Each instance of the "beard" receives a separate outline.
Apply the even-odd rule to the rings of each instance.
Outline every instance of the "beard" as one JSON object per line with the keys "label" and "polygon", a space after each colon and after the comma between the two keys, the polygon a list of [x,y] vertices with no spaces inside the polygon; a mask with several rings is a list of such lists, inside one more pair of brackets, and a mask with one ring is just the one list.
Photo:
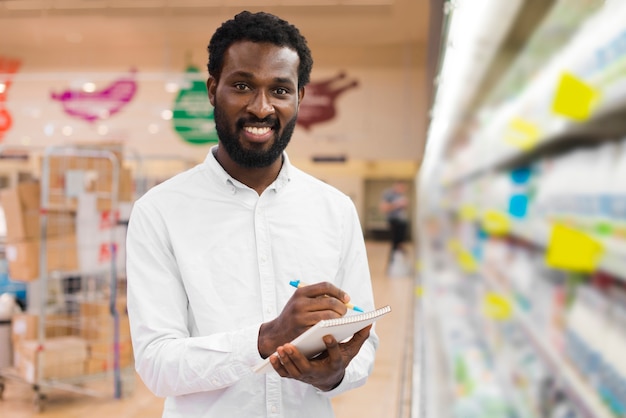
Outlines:
{"label": "beard", "polygon": [[275,134],[275,139],[268,150],[258,150],[244,149],[240,143],[238,134],[243,128],[246,123],[265,123],[272,122],[274,132],[278,133],[278,121],[272,117],[261,119],[255,118],[239,119],[236,124],[235,132],[228,130],[228,122],[217,104],[214,108],[214,117],[216,129],[220,143],[225,149],[232,160],[242,167],[251,168],[260,168],[269,166],[279,158],[289,143],[296,125],[297,113],[285,126],[281,135]]}

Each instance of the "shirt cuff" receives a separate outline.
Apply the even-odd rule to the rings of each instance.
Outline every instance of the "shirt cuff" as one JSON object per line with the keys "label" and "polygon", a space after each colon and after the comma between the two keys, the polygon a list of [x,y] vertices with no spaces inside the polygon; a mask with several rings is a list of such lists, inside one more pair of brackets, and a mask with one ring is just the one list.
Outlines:
{"label": "shirt cuff", "polygon": [[261,324],[260,324],[242,329],[237,334],[234,340],[234,347],[240,347],[242,348],[240,361],[243,363],[252,367],[263,360],[258,350],[258,338]]}

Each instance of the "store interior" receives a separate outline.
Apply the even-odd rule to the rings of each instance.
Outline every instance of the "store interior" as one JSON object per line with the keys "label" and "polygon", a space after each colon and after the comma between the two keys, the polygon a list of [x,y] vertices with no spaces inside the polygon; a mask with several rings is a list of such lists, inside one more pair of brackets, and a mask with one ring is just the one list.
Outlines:
{"label": "store interior", "polygon": [[[217,139],[205,86],[208,39],[216,27],[242,9],[275,13],[299,27],[313,52],[314,67],[288,153],[291,163],[341,190],[354,201],[363,228],[377,301],[394,306],[395,320],[378,323],[383,342],[371,380],[363,387],[333,401],[337,416],[427,418],[618,418],[626,415],[626,287],[626,3],[618,0],[91,0],[5,0],[0,2],[0,204],[5,221],[0,223],[0,415],[65,417],[84,416],[160,416],[161,401],[148,393],[135,376],[125,305],[124,237],[133,202],[154,185],[203,161]],[[389,230],[379,206],[381,194],[398,179],[410,184],[410,254],[400,274],[393,274],[387,265]],[[44,341],[51,360],[39,368],[37,351]]]}

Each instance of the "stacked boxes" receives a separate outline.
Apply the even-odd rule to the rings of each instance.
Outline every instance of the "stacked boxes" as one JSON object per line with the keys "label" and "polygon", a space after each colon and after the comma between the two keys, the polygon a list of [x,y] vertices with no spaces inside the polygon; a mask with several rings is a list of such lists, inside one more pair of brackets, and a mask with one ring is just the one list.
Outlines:
{"label": "stacked boxes", "polygon": [[71,336],[46,339],[43,345],[39,345],[38,340],[23,340],[16,347],[14,353],[14,360],[18,373],[27,381],[33,383],[37,382],[37,369],[41,366],[41,379],[66,379],[83,375],[85,370],[85,362],[87,358],[87,345],[85,340],[82,338]]}
{"label": "stacked boxes", "polygon": [[[114,321],[108,300],[80,302],[79,315],[65,314],[47,314],[45,321],[45,337],[40,347],[38,340],[39,315],[27,313],[15,315],[12,321],[13,364],[18,374],[28,382],[35,383],[37,376],[37,368],[42,361],[42,379],[59,379],[78,378],[83,375],[110,372],[114,369],[115,355]],[[133,365],[133,353],[131,341],[129,320],[126,311],[126,298],[119,298],[116,308],[119,313],[118,358],[120,369]]]}
{"label": "stacked boxes", "polygon": [[[114,195],[118,203],[131,202],[133,195],[132,173],[130,169],[123,166],[123,154],[119,145],[104,147],[78,146],[67,149],[67,155],[62,153],[48,156],[41,160],[41,171],[46,160],[48,171],[40,175],[47,175],[48,185],[45,191],[46,202],[41,202],[42,191],[40,181],[23,182],[12,188],[2,190],[0,194],[0,203],[4,209],[7,226],[7,241],[6,252],[9,263],[9,275],[12,280],[23,281],[32,281],[39,277],[39,261],[42,254],[46,255],[47,272],[58,271],[76,271],[93,266],[83,266],[77,253],[78,246],[76,232],[77,226],[77,210],[80,196],[93,195],[96,200],[96,210],[101,211],[111,211]],[[119,162],[118,181],[114,184],[114,159]],[[42,206],[46,215],[46,225],[45,232],[41,229]],[[41,236],[45,237],[46,252],[41,251]],[[98,151],[110,151],[113,161],[107,154]],[[94,251],[100,251],[99,245]]]}
{"label": "stacked boxes", "polygon": [[41,363],[42,369],[42,379],[62,379],[76,377],[84,374],[87,355],[87,345],[85,340],[74,335],[77,331],[72,322],[71,316],[64,314],[52,314],[46,315],[45,324],[45,337],[44,344],[40,346],[38,340],[39,315],[27,313],[13,315],[12,321],[12,330],[11,337],[13,348],[13,363],[18,374],[28,382],[33,383],[37,381],[37,369]]}
{"label": "stacked boxes", "polygon": [[[41,245],[41,220],[40,187],[39,182],[34,181],[20,183],[13,188],[5,189],[0,193],[0,203],[4,209],[7,227],[6,257],[9,263],[9,275],[12,280],[31,281],[39,278],[39,264]],[[49,211],[47,215],[46,230],[46,255],[48,271],[59,270],[76,270],[78,266],[78,260],[76,248],[75,223],[75,215],[69,211]]]}
{"label": "stacked boxes", "polygon": [[114,185],[117,189],[117,202],[123,202],[132,201],[132,174],[130,169],[123,166],[121,152],[112,152],[119,164],[117,184],[114,184],[114,163],[108,157],[71,155],[67,156],[61,155],[52,155],[48,157],[49,207],[54,208],[59,207],[77,209],[77,196],[84,193],[94,193],[98,195],[98,200],[97,204],[98,210],[111,210]]}
{"label": "stacked boxes", "polygon": [[[110,307],[108,303],[98,302],[83,302],[80,306],[81,336],[87,341],[88,355],[86,365],[86,374],[99,373],[113,370],[115,360],[114,319],[110,312]],[[119,367],[124,368],[133,364],[133,354],[131,341],[129,320],[126,311],[126,299],[120,298],[116,308],[119,314],[118,321],[119,330],[118,337]]]}

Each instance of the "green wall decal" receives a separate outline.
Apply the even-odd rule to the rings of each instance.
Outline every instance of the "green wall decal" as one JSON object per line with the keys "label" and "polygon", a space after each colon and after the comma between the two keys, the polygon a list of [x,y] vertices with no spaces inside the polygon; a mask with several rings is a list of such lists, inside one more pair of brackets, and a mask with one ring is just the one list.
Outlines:
{"label": "green wall decal", "polygon": [[189,66],[186,70],[188,83],[185,87],[180,89],[174,104],[172,118],[173,126],[176,131],[184,141],[191,144],[200,145],[212,143],[217,143],[218,139],[217,133],[215,129],[213,109],[209,101],[205,82],[198,77],[200,71],[197,67]]}

